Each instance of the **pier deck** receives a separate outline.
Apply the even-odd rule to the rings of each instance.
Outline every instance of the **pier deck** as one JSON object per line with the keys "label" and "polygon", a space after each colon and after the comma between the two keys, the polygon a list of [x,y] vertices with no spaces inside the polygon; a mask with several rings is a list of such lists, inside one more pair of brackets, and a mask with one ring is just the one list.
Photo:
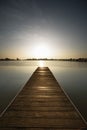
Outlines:
{"label": "pier deck", "polygon": [[0,130],[42,130],[46,129],[47,130],[80,130],[86,127],[86,125],[84,121],[80,115],[76,110],[58,83],[49,69],[50,68],[44,67],[42,68],[38,67],[29,80],[18,95],[17,95],[15,99],[7,109],[0,119]]}

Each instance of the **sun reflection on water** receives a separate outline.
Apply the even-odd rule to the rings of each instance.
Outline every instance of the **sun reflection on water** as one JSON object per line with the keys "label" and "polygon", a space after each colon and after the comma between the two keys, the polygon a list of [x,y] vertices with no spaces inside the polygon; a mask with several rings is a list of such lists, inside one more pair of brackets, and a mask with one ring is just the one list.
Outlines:
{"label": "sun reflection on water", "polygon": [[41,67],[45,67],[45,62],[41,60],[42,61],[38,61],[38,66]]}

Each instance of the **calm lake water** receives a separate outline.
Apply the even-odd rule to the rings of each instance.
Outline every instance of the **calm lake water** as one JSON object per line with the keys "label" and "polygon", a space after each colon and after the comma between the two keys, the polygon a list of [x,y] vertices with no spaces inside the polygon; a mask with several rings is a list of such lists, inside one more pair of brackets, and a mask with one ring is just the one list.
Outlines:
{"label": "calm lake water", "polygon": [[60,85],[65,91],[69,96],[75,105],[81,113],[83,117],[87,120],[87,63],[76,62],[54,61],[0,61],[0,112],[2,112],[11,101],[22,88],[27,81],[38,66],[46,66],[50,68],[50,69],[53,73]]}

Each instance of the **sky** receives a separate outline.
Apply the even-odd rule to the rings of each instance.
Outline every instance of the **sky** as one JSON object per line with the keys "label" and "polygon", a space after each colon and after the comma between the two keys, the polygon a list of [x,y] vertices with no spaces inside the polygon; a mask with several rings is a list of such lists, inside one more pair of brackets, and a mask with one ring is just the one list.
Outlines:
{"label": "sky", "polygon": [[14,58],[64,58],[77,58],[82,57],[87,58],[87,0],[0,0],[0,58],[7,58],[5,57]]}

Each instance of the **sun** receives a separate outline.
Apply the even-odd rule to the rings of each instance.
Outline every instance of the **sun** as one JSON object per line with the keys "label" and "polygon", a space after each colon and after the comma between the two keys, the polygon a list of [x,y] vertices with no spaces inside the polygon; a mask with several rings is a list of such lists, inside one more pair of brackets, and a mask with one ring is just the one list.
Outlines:
{"label": "sun", "polygon": [[40,44],[34,48],[33,53],[34,57],[37,58],[48,58],[49,56],[49,49],[47,45],[43,44]]}

